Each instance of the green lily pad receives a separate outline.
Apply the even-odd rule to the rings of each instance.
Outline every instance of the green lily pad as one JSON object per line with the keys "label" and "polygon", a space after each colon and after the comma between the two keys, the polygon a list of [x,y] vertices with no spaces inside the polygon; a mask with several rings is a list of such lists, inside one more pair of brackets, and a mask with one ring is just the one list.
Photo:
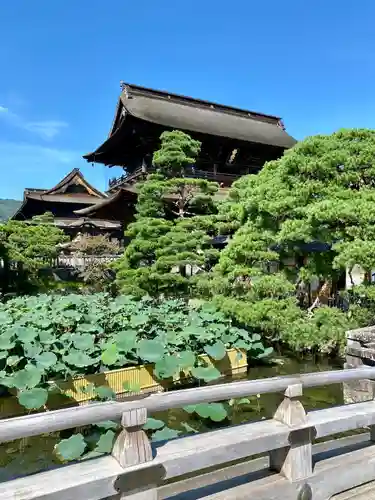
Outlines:
{"label": "green lily pad", "polygon": [[160,341],[154,340],[150,340],[142,339],[138,344],[138,355],[141,359],[149,362],[154,363],[160,360],[164,355],[164,345]]}
{"label": "green lily pad", "polygon": [[79,350],[90,350],[94,348],[94,336],[88,333],[84,333],[86,334],[75,334],[72,339],[74,347]]}
{"label": "green lily pad", "polygon": [[152,418],[148,418],[146,423],[143,427],[144,430],[157,430],[162,428],[166,425],[165,424],[163,421]]}
{"label": "green lily pad", "polygon": [[110,366],[116,363],[119,357],[119,353],[116,344],[111,344],[102,352],[101,357],[102,361],[105,365]]}
{"label": "green lily pad", "polygon": [[105,454],[109,454],[112,450],[115,437],[115,432],[111,431],[113,430],[108,430],[106,433],[101,435],[98,441],[94,450],[93,451],[97,453]]}
{"label": "green lily pad", "polygon": [[60,441],[55,447],[55,452],[59,458],[64,461],[68,461],[73,460],[80,458],[83,454],[86,447],[86,443],[82,434],[75,434],[69,438]]}
{"label": "green lily pad", "polygon": [[216,367],[211,366],[209,367],[195,367],[191,369],[192,374],[195,378],[204,380],[205,382],[209,382],[218,379],[221,375],[220,371],[215,368]]}
{"label": "green lily pad", "polygon": [[53,366],[57,363],[57,357],[53,352],[49,352],[47,351],[42,353],[35,356],[35,360],[37,363],[37,365],[46,369],[47,369]]}
{"label": "green lily pad", "polygon": [[83,352],[75,350],[72,350],[68,355],[64,356],[63,361],[69,364],[70,365],[82,368],[89,366],[90,366],[96,362],[96,361],[87,354]]}
{"label": "green lily pad", "polygon": [[38,409],[42,407],[46,404],[48,397],[48,392],[46,389],[34,387],[34,388],[28,390],[24,390],[18,393],[18,400],[21,405],[30,410],[34,409]]}
{"label": "green lily pad", "polygon": [[180,433],[179,431],[166,427],[161,430],[157,430],[152,436],[152,441],[164,441],[176,438]]}
{"label": "green lily pad", "polygon": [[224,344],[220,341],[219,341],[212,345],[206,345],[204,348],[205,352],[212,358],[216,360],[220,360],[224,358],[226,354],[226,349]]}
{"label": "green lily pad", "polygon": [[12,375],[11,380],[12,386],[19,390],[29,389],[33,388],[39,384],[41,380],[44,371],[32,365],[27,365],[24,369],[17,372]]}

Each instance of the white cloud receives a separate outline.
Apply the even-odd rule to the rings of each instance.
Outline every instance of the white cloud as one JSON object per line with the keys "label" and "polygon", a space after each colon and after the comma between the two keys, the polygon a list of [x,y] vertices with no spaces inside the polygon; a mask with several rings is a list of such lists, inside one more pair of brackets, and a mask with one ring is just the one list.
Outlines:
{"label": "white cloud", "polygon": [[67,123],[63,121],[57,120],[31,121],[28,120],[5,107],[0,105],[0,118],[2,118],[11,126],[19,128],[27,131],[31,133],[36,135],[45,140],[50,140],[57,136],[61,131],[63,129],[68,127]]}
{"label": "white cloud", "polygon": [[34,133],[45,139],[52,139],[59,134],[62,129],[68,127],[68,123],[61,121],[56,121],[50,120],[52,121],[43,121],[29,122],[24,124],[24,128],[29,131]]}

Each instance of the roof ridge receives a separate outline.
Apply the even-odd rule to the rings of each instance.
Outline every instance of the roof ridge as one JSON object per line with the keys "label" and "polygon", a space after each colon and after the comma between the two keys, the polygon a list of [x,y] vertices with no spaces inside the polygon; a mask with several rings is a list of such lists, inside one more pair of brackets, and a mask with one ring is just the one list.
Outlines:
{"label": "roof ridge", "polygon": [[[88,182],[85,178],[80,169],[75,167],[62,179],[54,186],[52,188],[45,190],[44,194],[53,194],[67,184],[76,176],[78,176],[89,191],[90,190],[98,196],[98,198],[105,199],[106,195],[102,192],[97,189]],[[94,194],[90,196],[95,196]],[[58,193],[61,194],[63,193]]]}
{"label": "roof ridge", "polygon": [[190,105],[197,104],[204,108],[215,109],[216,111],[220,111],[226,113],[230,112],[237,115],[251,117],[255,118],[258,117],[272,119],[272,123],[277,123],[282,121],[281,117],[261,112],[246,109],[234,106],[219,103],[214,101],[210,101],[167,91],[149,88],[133,84],[122,82],[121,85],[122,91],[127,99],[131,99],[133,96],[140,95],[151,95],[156,98],[174,100],[178,101],[181,104]]}

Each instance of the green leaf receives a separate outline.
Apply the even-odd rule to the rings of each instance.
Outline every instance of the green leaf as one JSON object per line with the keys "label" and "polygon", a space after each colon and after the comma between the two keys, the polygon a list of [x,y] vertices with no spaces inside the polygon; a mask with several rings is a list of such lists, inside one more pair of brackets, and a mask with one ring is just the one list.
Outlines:
{"label": "green leaf", "polygon": [[90,350],[94,348],[94,336],[90,334],[86,333],[87,334],[75,334],[72,338],[74,347],[78,350]]}
{"label": "green leaf", "polygon": [[116,342],[118,349],[125,352],[129,352],[130,351],[136,347],[136,343],[137,333],[135,330],[126,330],[117,334],[116,338]]}
{"label": "green leaf", "polygon": [[32,365],[27,365],[24,369],[17,372],[11,377],[12,386],[19,390],[29,389],[33,388],[39,384],[41,380],[44,371]]}
{"label": "green leaf", "polygon": [[154,371],[155,375],[159,378],[169,378],[179,371],[179,361],[176,357],[168,356],[155,363],[155,367]]}
{"label": "green leaf", "polygon": [[267,347],[269,348],[265,348],[264,351],[257,355],[259,356],[256,357],[261,358],[267,357],[273,353],[273,348],[271,347]]}
{"label": "green leaf", "polygon": [[261,342],[257,342],[257,343],[252,344],[251,348],[254,350],[262,350],[263,352],[264,348],[264,347],[262,343]]}
{"label": "green leaf", "polygon": [[111,429],[114,430],[118,429],[119,425],[118,423],[110,420],[106,420],[108,421],[104,421],[93,424],[97,427],[107,430]]}
{"label": "green leaf", "polygon": [[143,325],[148,322],[149,318],[149,316],[145,314],[139,314],[141,315],[132,316],[130,320],[130,322],[132,326],[137,327]]}
{"label": "green leaf", "polygon": [[26,342],[23,346],[25,356],[29,358],[33,359],[40,353],[42,349],[41,346],[33,343],[27,344]]}
{"label": "green leaf", "polygon": [[211,345],[206,345],[204,348],[205,352],[212,358],[216,360],[220,360],[224,358],[226,355],[226,350],[225,346],[221,341],[217,341],[215,344]]}
{"label": "green leaf", "polygon": [[125,391],[126,392],[130,392],[137,393],[141,392],[141,387],[139,383],[126,381],[123,383],[123,387]]}
{"label": "green leaf", "polygon": [[221,375],[221,373],[214,367],[196,367],[192,368],[191,372],[194,377],[198,379],[202,379],[206,382],[209,382],[218,379]]}
{"label": "green leaf", "polygon": [[212,403],[211,405],[211,409],[209,417],[212,421],[219,422],[224,420],[228,417],[227,412],[224,406],[220,403]]}
{"label": "green leaf", "polygon": [[97,362],[93,359],[87,354],[76,350],[72,350],[69,354],[63,357],[63,361],[69,364],[70,365],[75,366],[79,368],[83,368],[89,366]]}
{"label": "green leaf", "polygon": [[242,339],[238,339],[234,344],[234,347],[238,349],[242,349],[247,350],[251,347],[252,347],[252,344],[249,342]]}
{"label": "green leaf", "polygon": [[0,350],[8,350],[12,349],[15,345],[15,342],[10,340],[10,338],[9,336],[4,334],[0,334]]}
{"label": "green leaf", "polygon": [[116,394],[112,389],[107,386],[99,386],[94,388],[94,390],[96,394],[100,399],[107,400],[115,400],[116,398]]}
{"label": "green leaf", "polygon": [[47,369],[53,366],[57,363],[57,357],[53,352],[49,352],[47,351],[42,353],[35,356],[35,361],[37,362],[37,366],[39,366],[45,369]]}
{"label": "green leaf", "polygon": [[194,366],[196,359],[196,355],[191,351],[189,351],[185,350],[187,351],[182,351],[178,353],[178,363],[181,369],[184,369],[191,368]]}
{"label": "green leaf", "polygon": [[117,348],[116,344],[111,344],[102,352],[101,357],[102,361],[105,365],[110,366],[116,363],[119,357],[118,349]]}
{"label": "green leaf", "polygon": [[261,335],[257,334],[253,334],[251,337],[252,342],[256,342],[261,340]]}
{"label": "green leaf", "polygon": [[41,343],[44,344],[49,345],[53,344],[56,340],[56,338],[54,334],[53,336],[52,330],[43,330],[39,331],[39,338]]}
{"label": "green leaf", "polygon": [[9,366],[14,366],[18,364],[21,360],[22,358],[16,355],[13,355],[8,357],[6,363]]}
{"label": "green leaf", "polygon": [[0,359],[4,359],[8,357],[9,355],[8,351],[0,351]]}
{"label": "green leaf", "polygon": [[157,430],[152,436],[152,441],[164,441],[176,438],[180,433],[179,431],[165,427],[161,430]]}
{"label": "green leaf", "polygon": [[97,453],[107,454],[111,453],[112,450],[115,437],[115,432],[111,431],[113,430],[108,430],[105,434],[101,435],[94,450],[93,451]]}
{"label": "green leaf", "polygon": [[196,410],[196,406],[198,405],[186,405],[188,406],[184,406],[183,409],[184,410],[188,413],[191,414],[195,412]]}
{"label": "green leaf", "polygon": [[81,457],[84,452],[86,447],[86,443],[82,434],[75,434],[69,438],[60,441],[55,447],[55,452],[59,458],[64,461],[68,461],[75,460]]}
{"label": "green leaf", "polygon": [[158,361],[163,358],[164,354],[164,345],[160,341],[154,340],[149,340],[143,339],[139,342],[137,351],[138,355],[141,359],[149,362],[154,363]]}
{"label": "green leaf", "polygon": [[37,337],[39,332],[36,329],[27,327],[18,327],[15,329],[15,333],[18,339],[19,340],[23,343],[29,343],[33,341]]}
{"label": "green leaf", "polygon": [[46,404],[48,397],[48,392],[46,389],[34,387],[34,388],[28,390],[24,390],[18,393],[18,400],[21,405],[30,410],[34,409],[38,409],[42,407]]}
{"label": "green leaf", "polygon": [[144,430],[155,430],[163,428],[165,425],[165,423],[163,421],[155,419],[150,417],[151,418],[148,418],[146,423],[143,427]]}

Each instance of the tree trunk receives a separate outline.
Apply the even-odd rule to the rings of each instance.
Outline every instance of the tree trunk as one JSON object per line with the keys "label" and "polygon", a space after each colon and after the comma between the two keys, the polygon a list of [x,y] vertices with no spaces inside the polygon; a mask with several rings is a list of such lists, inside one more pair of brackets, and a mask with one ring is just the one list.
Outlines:
{"label": "tree trunk", "polygon": [[309,307],[308,312],[309,315],[312,315],[313,310],[323,304],[323,305],[328,303],[328,298],[330,293],[331,287],[331,283],[332,285],[331,279],[329,279],[324,282],[322,286],[318,292],[317,296],[312,305]]}

